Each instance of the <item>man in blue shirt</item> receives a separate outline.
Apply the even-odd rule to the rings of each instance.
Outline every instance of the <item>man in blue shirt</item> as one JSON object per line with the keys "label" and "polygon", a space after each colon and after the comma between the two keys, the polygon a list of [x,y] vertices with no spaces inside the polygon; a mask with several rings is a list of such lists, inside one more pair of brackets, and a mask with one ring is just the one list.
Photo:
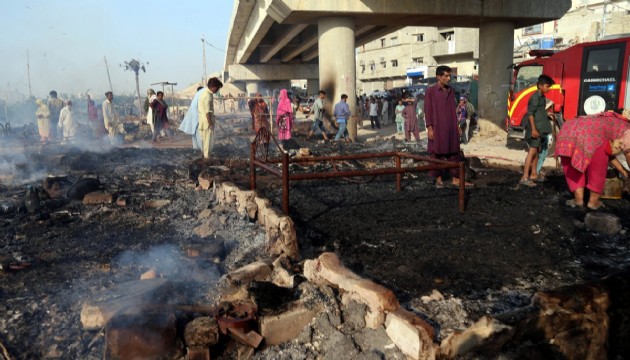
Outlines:
{"label": "man in blue shirt", "polygon": [[199,121],[198,108],[198,101],[204,87],[198,87],[197,91],[179,128],[183,132],[192,135],[192,141],[193,149],[202,149],[202,145],[200,132],[198,131]]}
{"label": "man in blue shirt", "polygon": [[346,136],[347,132],[346,128],[347,122],[351,114],[347,100],[348,96],[345,94],[341,94],[341,101],[335,105],[333,115],[336,119],[336,121],[339,126],[339,128],[335,137],[335,141],[339,141],[341,136],[344,135],[345,142],[349,142],[351,140]]}

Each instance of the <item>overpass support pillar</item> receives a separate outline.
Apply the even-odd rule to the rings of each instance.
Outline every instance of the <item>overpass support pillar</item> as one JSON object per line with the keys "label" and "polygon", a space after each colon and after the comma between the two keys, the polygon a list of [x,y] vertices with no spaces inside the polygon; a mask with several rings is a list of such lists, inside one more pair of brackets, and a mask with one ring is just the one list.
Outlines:
{"label": "overpass support pillar", "polygon": [[310,96],[314,95],[316,97],[319,90],[319,79],[307,79],[307,95]]}
{"label": "overpass support pillar", "polygon": [[247,96],[253,96],[257,93],[259,92],[259,83],[254,81],[255,82],[247,82],[246,85],[246,90]]}
{"label": "overpass support pillar", "polygon": [[[332,116],[332,110],[335,103],[339,102],[342,94],[348,95],[347,102],[353,115],[356,115],[356,73],[355,50],[355,20],[350,17],[322,17],[318,19],[318,44],[320,89],[326,91],[326,109],[328,114]],[[348,122],[348,131],[352,140],[356,140],[357,128],[357,121],[353,116]]]}
{"label": "overpass support pillar", "polygon": [[479,108],[479,117],[489,120],[494,123],[503,127],[507,111],[507,100],[511,74],[511,70],[510,66],[513,62],[514,32],[514,23],[505,21],[503,22],[494,22],[484,23],[480,26],[479,35],[479,92],[478,96]]}

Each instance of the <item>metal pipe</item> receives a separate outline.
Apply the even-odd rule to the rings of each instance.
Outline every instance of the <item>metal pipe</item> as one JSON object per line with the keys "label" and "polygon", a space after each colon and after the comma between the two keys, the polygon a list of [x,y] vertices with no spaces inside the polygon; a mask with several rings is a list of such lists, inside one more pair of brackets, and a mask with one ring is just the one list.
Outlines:
{"label": "metal pipe", "polygon": [[[256,190],[256,173],[255,154],[256,148],[255,143],[250,143],[250,189],[252,190]],[[205,62],[204,65],[205,67]]]}
{"label": "metal pipe", "polygon": [[463,162],[459,162],[459,192],[458,196],[459,200],[459,213],[463,213],[465,209],[465,163]]}
{"label": "metal pipe", "polygon": [[328,173],[313,173],[293,174],[288,178],[291,180],[308,180],[347,177],[377,175],[401,174],[412,171],[421,171],[436,170],[456,168],[459,166],[456,162],[450,164],[428,165],[398,169],[396,168],[386,168],[369,170],[336,171]]}
{"label": "metal pipe", "polygon": [[423,161],[432,163],[445,164],[451,163],[452,164],[453,163],[445,160],[436,159],[424,156],[406,153],[402,152],[398,152],[397,154],[402,157],[405,158],[411,158],[411,159]]}
{"label": "metal pipe", "polygon": [[309,157],[304,157],[292,159],[291,162],[313,162],[322,161],[345,160],[358,160],[363,159],[374,158],[391,157],[397,154],[396,152],[386,152],[382,153],[371,153],[359,154],[341,155],[331,156]]}
{"label": "metal pipe", "polygon": [[255,165],[265,170],[278,177],[282,177],[280,170],[263,162],[259,160],[254,160]]}
{"label": "metal pipe", "polygon": [[[381,153],[371,153],[355,154],[343,155],[311,157],[307,157],[295,158],[291,160],[292,163],[325,161],[342,160],[354,160],[389,157],[396,156],[433,163],[444,164],[452,164],[452,162],[443,160],[435,159],[429,157],[401,152],[385,152]],[[279,162],[282,160],[270,160],[268,162]]]}
{"label": "metal pipe", "polygon": [[[399,193],[401,190],[401,177],[402,177],[401,173],[397,173],[396,176],[396,189]],[[397,154],[395,157],[396,167],[399,171],[401,168],[401,159],[400,155]]]}
{"label": "metal pipe", "polygon": [[[401,179],[403,173],[415,171],[419,172],[431,170],[437,170],[459,168],[459,210],[462,214],[465,209],[465,166],[463,162],[455,163],[447,161],[434,159],[428,157],[401,152],[391,152],[345,155],[298,158],[291,160],[287,152],[282,152],[282,159],[273,159],[259,160],[256,156],[257,144],[254,142],[250,144],[250,188],[255,191],[256,183],[255,171],[257,166],[282,179],[283,192],[282,199],[282,209],[285,214],[289,214],[289,186],[291,180],[309,180],[364,176],[385,175],[396,174],[396,185],[397,191],[401,191]],[[314,173],[290,174],[289,167],[290,163],[296,163],[347,160],[356,160],[389,157],[394,157],[396,167],[365,170],[336,171],[325,173]],[[425,162],[430,164],[410,167],[402,167],[401,158],[408,158]],[[281,170],[272,165],[281,163]]]}
{"label": "metal pipe", "polygon": [[283,212],[287,215],[289,215],[289,180],[290,176],[289,171],[289,156],[287,152],[284,151],[282,159],[282,179],[283,195],[282,204]]}

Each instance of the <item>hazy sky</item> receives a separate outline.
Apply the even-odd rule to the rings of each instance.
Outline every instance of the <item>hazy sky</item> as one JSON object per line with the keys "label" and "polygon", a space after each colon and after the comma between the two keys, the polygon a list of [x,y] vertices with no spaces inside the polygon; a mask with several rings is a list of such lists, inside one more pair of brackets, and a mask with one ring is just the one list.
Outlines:
{"label": "hazy sky", "polygon": [[133,58],[149,63],[146,67],[146,73],[140,73],[140,90],[142,94],[150,84],[163,81],[177,82],[179,90],[201,80],[203,70],[201,34],[205,34],[206,40],[217,48],[206,45],[207,70],[208,74],[221,71],[224,60],[227,35],[234,0],[185,0],[175,1],[115,0],[103,1],[80,0],[2,0],[2,31],[0,46],[0,93],[17,92],[28,95],[27,58],[27,48],[30,56],[30,75],[33,96],[44,97],[53,89],[60,93],[85,93],[88,89],[92,93],[100,95],[109,89],[104,57],[107,57],[114,93],[131,93],[135,91],[134,72],[126,71],[119,65]]}

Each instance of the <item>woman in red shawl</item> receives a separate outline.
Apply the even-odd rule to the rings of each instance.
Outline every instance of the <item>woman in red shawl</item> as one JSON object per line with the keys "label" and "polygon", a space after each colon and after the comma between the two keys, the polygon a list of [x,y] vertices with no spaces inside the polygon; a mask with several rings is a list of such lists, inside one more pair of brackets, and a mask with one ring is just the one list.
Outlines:
{"label": "woman in red shawl", "polygon": [[291,132],[293,125],[293,110],[290,99],[288,98],[287,89],[281,89],[279,95],[279,100],[277,112],[278,139],[282,141],[284,147],[285,141],[291,139]]}
{"label": "woman in red shawl", "polygon": [[269,119],[268,121],[269,113],[269,109],[266,103],[263,99],[261,94],[259,92],[256,96],[253,106],[252,114],[253,114],[255,122],[254,124],[256,134],[263,127],[269,128]]}
{"label": "woman in red shawl", "polygon": [[581,117],[565,122],[557,137],[555,156],[560,156],[565,176],[569,189],[574,195],[574,199],[568,200],[566,204],[572,207],[584,207],[584,187],[588,188],[590,192],[587,207],[592,210],[596,210],[602,206],[600,197],[605,185],[607,168],[609,162],[626,178],[628,173],[614,156],[623,151],[630,164],[630,124],[627,120],[630,113],[629,108],[621,115],[611,112]]}
{"label": "woman in red shawl", "polygon": [[168,112],[168,107],[167,103],[163,99],[165,94],[161,91],[157,91],[157,98],[150,103],[150,106],[152,110],[153,116],[154,131],[152,141],[152,142],[156,144],[158,135],[163,129],[167,137],[169,133],[168,126],[169,128],[169,122],[167,114]]}

